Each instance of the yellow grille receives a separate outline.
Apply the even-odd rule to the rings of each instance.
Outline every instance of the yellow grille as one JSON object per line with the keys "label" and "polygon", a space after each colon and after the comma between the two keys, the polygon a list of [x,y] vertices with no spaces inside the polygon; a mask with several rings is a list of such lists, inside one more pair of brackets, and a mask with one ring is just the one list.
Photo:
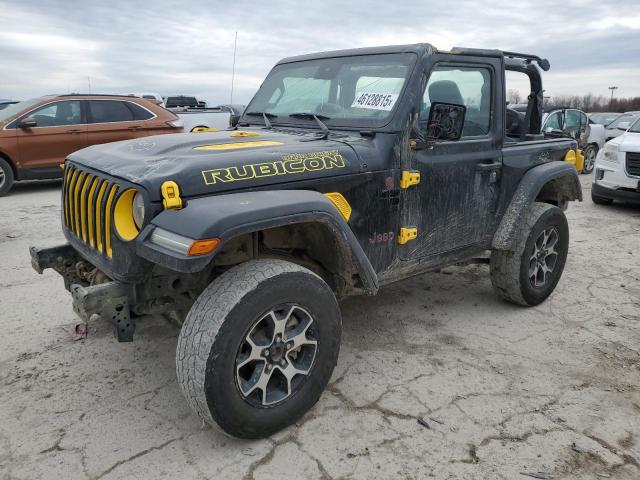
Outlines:
{"label": "yellow grille", "polygon": [[105,254],[110,258],[112,257],[111,239],[112,227],[112,213],[118,188],[118,184],[83,171],[67,163],[65,169],[63,187],[63,214],[66,228],[81,241],[99,252]]}

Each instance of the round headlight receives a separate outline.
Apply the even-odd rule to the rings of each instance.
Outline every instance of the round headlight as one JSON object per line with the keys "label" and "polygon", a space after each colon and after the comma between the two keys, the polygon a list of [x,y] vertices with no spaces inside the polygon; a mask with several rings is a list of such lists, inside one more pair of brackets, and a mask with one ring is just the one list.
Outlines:
{"label": "round headlight", "polygon": [[133,202],[132,206],[133,210],[133,216],[134,222],[139,231],[142,228],[144,220],[145,212],[144,198],[140,193],[136,193],[133,198]]}

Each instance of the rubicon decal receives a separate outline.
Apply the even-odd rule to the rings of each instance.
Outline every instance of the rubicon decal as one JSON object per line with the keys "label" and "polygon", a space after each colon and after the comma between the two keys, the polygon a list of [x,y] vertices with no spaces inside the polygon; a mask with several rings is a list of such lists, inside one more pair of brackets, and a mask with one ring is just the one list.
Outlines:
{"label": "rubicon decal", "polygon": [[343,168],[347,166],[347,162],[338,150],[326,151],[288,155],[277,161],[257,163],[201,171],[205,184],[212,185],[222,182],[230,182],[282,175],[294,174]]}

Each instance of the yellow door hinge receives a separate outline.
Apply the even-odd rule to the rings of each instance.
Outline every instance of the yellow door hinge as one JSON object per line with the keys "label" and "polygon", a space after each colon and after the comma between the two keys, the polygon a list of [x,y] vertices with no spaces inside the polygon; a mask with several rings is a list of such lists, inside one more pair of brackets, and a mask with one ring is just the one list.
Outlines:
{"label": "yellow door hinge", "polygon": [[407,243],[412,240],[414,240],[417,236],[417,228],[408,228],[402,227],[398,236],[398,243],[402,245]]}
{"label": "yellow door hinge", "polygon": [[161,191],[163,198],[163,205],[165,209],[178,209],[182,208],[182,201],[180,197],[180,193],[178,185],[173,181],[165,181],[161,187]]}
{"label": "yellow door hinge", "polygon": [[406,171],[402,171],[402,174],[400,182],[400,186],[402,189],[406,189],[412,186],[416,185],[420,183],[420,172],[416,171],[408,171],[404,170]]}

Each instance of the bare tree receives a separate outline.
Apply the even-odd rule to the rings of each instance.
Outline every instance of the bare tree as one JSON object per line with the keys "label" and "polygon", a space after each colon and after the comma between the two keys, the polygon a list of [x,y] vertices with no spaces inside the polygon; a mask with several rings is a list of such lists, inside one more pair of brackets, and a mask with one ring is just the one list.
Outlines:
{"label": "bare tree", "polygon": [[577,108],[587,112],[600,112],[611,111],[615,112],[636,111],[640,110],[640,97],[614,98],[612,102],[608,96],[600,95],[596,96],[591,93],[581,96],[562,95],[550,97],[545,103],[545,108],[548,110],[561,107]]}
{"label": "bare tree", "polygon": [[522,99],[521,95],[519,91],[515,89],[509,89],[507,92],[507,101],[511,104],[518,104],[520,103]]}

